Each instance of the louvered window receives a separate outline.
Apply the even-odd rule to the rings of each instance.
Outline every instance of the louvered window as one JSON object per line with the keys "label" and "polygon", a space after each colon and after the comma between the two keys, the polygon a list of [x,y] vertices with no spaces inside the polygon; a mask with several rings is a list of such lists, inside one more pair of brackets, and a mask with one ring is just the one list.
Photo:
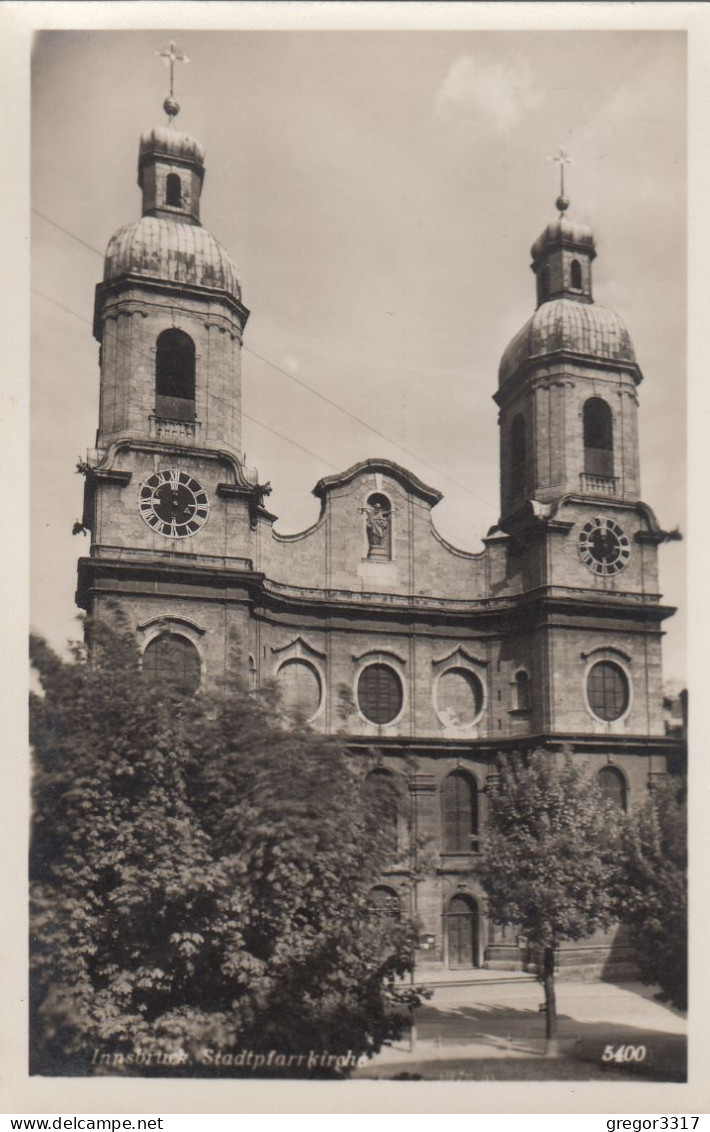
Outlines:
{"label": "louvered window", "polygon": [[584,406],[583,416],[584,438],[584,471],[589,474],[606,477],[612,477],[614,473],[613,446],[613,423],[611,410],[608,404],[600,398],[595,397],[589,399]]}
{"label": "louvered window", "polygon": [[188,334],[176,329],[167,329],[159,335],[156,345],[156,378],[155,391],[156,395],[155,412],[157,416],[165,418],[191,421],[195,419],[195,346]]}

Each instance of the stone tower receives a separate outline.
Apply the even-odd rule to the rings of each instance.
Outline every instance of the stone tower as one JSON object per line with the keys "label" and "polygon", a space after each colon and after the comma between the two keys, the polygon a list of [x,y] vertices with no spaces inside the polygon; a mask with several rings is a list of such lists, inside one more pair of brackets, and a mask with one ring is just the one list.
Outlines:
{"label": "stone tower", "polygon": [[[546,734],[625,736],[662,735],[661,621],[674,611],[660,605],[656,547],[666,538],[649,507],[640,500],[637,412],[641,373],[628,332],[618,314],[594,302],[591,276],[596,244],[590,227],[566,217],[567,199],[559,197],[559,217],[548,225],[531,249],[538,308],[506,348],[500,364],[496,401],[500,410],[501,528],[509,537],[509,574],[525,598],[528,654],[538,677],[537,729]],[[583,670],[579,688],[580,656]],[[647,755],[650,747],[637,745]]]}
{"label": "stone tower", "polygon": [[[108,599],[118,602],[131,618],[147,663],[174,664],[187,682],[197,687],[208,655],[211,674],[223,671],[230,628],[243,633],[245,587],[252,572],[251,541],[263,494],[241,454],[241,396],[240,349],[247,316],[234,261],[199,221],[204,172],[204,150],[195,139],[174,129],[171,124],[142,134],[139,151],[138,183],[142,193],[142,216],[114,233],[106,250],[103,281],[96,288],[94,334],[100,345],[100,409],[96,445],[81,468],[87,474],[83,524],[91,533],[91,555],[80,562],[78,602],[91,614],[98,614]],[[213,608],[216,592],[222,600],[219,614]]]}

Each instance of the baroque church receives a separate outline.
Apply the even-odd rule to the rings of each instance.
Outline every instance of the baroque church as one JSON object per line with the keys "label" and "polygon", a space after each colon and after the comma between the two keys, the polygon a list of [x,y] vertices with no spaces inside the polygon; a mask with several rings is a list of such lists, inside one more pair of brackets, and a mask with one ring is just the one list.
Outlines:
{"label": "baroque church", "polygon": [[[83,525],[91,534],[90,553],[79,561],[77,603],[94,617],[119,602],[135,631],[145,672],[165,674],[196,690],[228,674],[231,641],[241,642],[245,676],[253,689],[275,678],[286,704],[300,710],[318,733],[345,733],[348,748],[373,764],[365,788],[388,793],[392,859],[371,899],[384,914],[412,916],[418,925],[417,975],[467,978],[475,967],[518,968],[526,962],[522,940],[488,922],[476,858],[486,834],[487,804],[499,752],[528,749],[568,752],[594,770],[604,791],[622,808],[634,805],[681,756],[682,740],[665,736],[661,660],[662,622],[674,612],[659,596],[657,548],[668,537],[639,493],[638,392],[642,377],[628,332],[617,314],[593,301],[595,240],[588,225],[569,219],[564,194],[557,201],[557,214],[531,247],[535,312],[503,351],[494,398],[500,412],[500,518],[474,554],[447,543],[431,520],[442,493],[390,460],[369,458],[314,485],[321,512],[314,525],[298,534],[280,535],[266,503],[270,491],[242,456],[240,351],[249,316],[233,259],[200,222],[205,153],[198,141],[174,128],[175,101],[165,101],[170,124],[142,134],[137,163],[143,213],[111,236],[95,301],[94,334],[100,346],[100,405],[96,445],[86,453]],[[605,968],[614,942],[601,935],[560,954],[559,962]],[[412,881],[412,854],[428,844],[425,874]]]}

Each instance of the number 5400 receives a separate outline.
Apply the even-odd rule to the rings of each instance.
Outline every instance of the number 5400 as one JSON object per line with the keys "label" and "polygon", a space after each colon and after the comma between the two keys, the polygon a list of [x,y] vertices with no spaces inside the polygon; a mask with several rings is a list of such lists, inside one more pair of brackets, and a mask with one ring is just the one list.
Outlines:
{"label": "number 5400", "polygon": [[619,1063],[640,1062],[644,1061],[647,1051],[644,1045],[635,1046],[631,1045],[621,1045],[616,1047],[608,1043],[605,1047],[600,1059],[605,1062],[609,1062],[613,1061]]}

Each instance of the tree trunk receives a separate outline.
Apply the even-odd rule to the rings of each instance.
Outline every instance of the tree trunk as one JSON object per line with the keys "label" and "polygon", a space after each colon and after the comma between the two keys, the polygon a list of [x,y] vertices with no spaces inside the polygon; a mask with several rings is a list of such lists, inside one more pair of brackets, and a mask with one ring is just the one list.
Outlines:
{"label": "tree trunk", "polygon": [[554,947],[548,946],[544,948],[543,961],[543,983],[545,992],[546,1018],[546,1037],[548,1041],[556,1039],[557,1034],[557,1019],[555,985],[554,979],[555,951]]}

